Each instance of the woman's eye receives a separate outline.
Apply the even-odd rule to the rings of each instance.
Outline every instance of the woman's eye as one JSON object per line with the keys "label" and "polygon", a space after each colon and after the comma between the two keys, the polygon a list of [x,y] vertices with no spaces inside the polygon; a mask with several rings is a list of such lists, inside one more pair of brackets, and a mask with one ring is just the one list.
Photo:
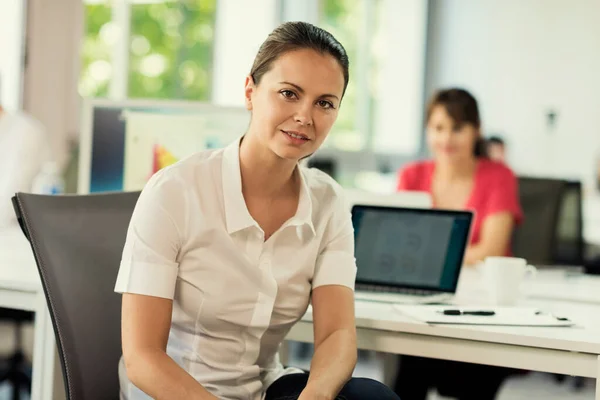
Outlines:
{"label": "woman's eye", "polygon": [[284,98],[288,99],[292,99],[296,97],[295,93],[289,90],[283,90],[280,92]]}
{"label": "woman's eye", "polygon": [[332,103],[328,101],[324,100],[320,100],[318,103],[319,106],[324,109],[333,109],[334,107]]}

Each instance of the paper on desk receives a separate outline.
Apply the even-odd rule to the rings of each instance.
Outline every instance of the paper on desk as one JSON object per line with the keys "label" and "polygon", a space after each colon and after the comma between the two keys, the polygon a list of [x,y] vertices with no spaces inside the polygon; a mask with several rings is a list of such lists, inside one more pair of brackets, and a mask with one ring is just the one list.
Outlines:
{"label": "paper on desk", "polygon": [[[464,307],[432,305],[415,305],[395,304],[394,309],[403,315],[424,322],[434,324],[489,325],[516,326],[531,326],[548,327],[571,326],[575,324],[572,320],[563,321],[551,314],[545,314],[536,315],[537,309],[533,308],[513,307],[495,307],[483,306],[479,307],[473,306]],[[457,316],[445,315],[440,312],[446,309],[460,309],[461,311],[492,310],[496,313],[492,316],[483,316],[461,315]]]}

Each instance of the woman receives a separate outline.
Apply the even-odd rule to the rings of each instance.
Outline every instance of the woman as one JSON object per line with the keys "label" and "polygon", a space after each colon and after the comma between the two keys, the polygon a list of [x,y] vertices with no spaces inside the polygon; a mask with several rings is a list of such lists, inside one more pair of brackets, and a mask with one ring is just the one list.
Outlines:
{"label": "woman", "polygon": [[[225,149],[202,152],[155,173],[143,191],[132,217],[115,290],[123,294],[122,315],[123,358],[120,366],[121,396],[125,399],[316,399],[366,399],[374,393],[381,399],[398,399],[394,392],[375,381],[351,378],[356,359],[353,289],[356,268],[353,255],[353,229],[341,188],[322,172],[300,168],[298,161],[318,150],[335,121],[348,81],[348,58],[343,47],[330,33],[306,23],[285,23],[273,31],[260,48],[245,84],[245,103],[253,118],[245,135]],[[313,309],[315,352],[309,373],[281,366],[277,351],[286,334],[305,312],[311,300]]]}
{"label": "woman", "polygon": [[477,102],[468,91],[460,89],[449,89],[438,92],[431,101],[427,110],[427,143],[433,155],[433,160],[414,163],[400,170],[397,189],[430,192],[435,208],[473,210],[475,214],[470,241],[465,257],[465,264],[473,265],[489,256],[497,256],[510,255],[511,237],[515,226],[523,218],[519,202],[517,178],[505,164],[489,160],[485,154],[485,142],[481,134],[481,125]]}
{"label": "woman", "polygon": [[[482,137],[479,110],[475,99],[467,90],[455,89],[441,90],[432,99],[427,109],[427,141],[434,159],[412,164],[399,171],[398,190],[409,190],[426,191],[430,193],[435,207],[447,209],[467,209],[475,212],[470,241],[465,256],[465,264],[474,265],[489,256],[511,255],[511,238],[514,227],[523,219],[519,201],[516,177],[506,165],[487,159],[485,153],[485,142]],[[512,371],[503,368],[413,357],[401,357],[395,391],[405,400],[424,400],[430,387],[436,387],[441,394],[463,400],[471,399],[490,400],[494,398],[503,380]]]}

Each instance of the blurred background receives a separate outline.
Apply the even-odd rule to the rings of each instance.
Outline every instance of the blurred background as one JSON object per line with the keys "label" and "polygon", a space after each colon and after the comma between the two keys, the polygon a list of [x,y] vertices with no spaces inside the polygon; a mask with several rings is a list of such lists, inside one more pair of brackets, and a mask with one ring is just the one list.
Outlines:
{"label": "blurred background", "polygon": [[[480,105],[485,138],[497,137],[504,145],[506,162],[518,176],[562,179],[580,183],[581,191],[575,208],[581,209],[578,235],[585,241],[585,256],[591,260],[600,253],[600,1],[596,0],[58,0],[0,0],[0,104],[7,113],[23,113],[40,124],[54,173],[59,175],[66,193],[137,189],[152,172],[185,156],[187,152],[223,146],[244,132],[249,117],[243,106],[243,84],[257,50],[268,33],[281,22],[299,20],[311,22],[332,32],[348,50],[351,64],[351,78],[338,119],[323,148],[307,162],[332,174],[343,186],[379,193],[395,192],[397,170],[410,161],[429,157],[425,139],[425,103],[439,88],[462,87],[474,94]],[[567,396],[536,375],[514,390],[510,385],[501,399]],[[11,330],[0,323],[0,352],[11,348]],[[20,167],[8,165],[0,175],[10,175]],[[579,398],[592,398],[592,391],[582,391]],[[365,374],[373,373],[367,357]],[[12,153],[8,144],[1,153]],[[21,156],[25,163],[31,152]]]}
{"label": "blurred background", "polygon": [[116,101],[131,99],[182,100],[241,107],[243,82],[259,44],[278,23],[289,20],[308,20],[331,31],[347,48],[352,63],[351,82],[336,125],[320,155],[335,158],[338,180],[347,186],[375,185],[374,190],[393,190],[384,179],[407,161],[425,156],[423,110],[427,98],[438,88],[460,85],[473,93],[480,103],[485,136],[501,136],[506,142],[508,164],[519,174],[583,180],[587,194],[596,191],[600,156],[600,81],[596,75],[600,68],[600,6],[596,0],[578,0],[575,5],[567,0],[402,0],[256,0],[251,3],[239,0],[54,0],[3,0],[0,4],[0,52],[1,100],[6,110],[25,109],[46,127],[62,167],[67,164],[81,133],[82,99],[106,99]]}

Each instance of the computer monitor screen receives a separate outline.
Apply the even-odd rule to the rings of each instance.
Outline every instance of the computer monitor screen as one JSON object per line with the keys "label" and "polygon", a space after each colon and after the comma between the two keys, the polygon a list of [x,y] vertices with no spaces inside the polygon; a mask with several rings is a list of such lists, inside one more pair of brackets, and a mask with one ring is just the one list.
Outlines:
{"label": "computer monitor screen", "polygon": [[411,288],[432,289],[451,292],[455,290],[469,236],[470,228],[473,214],[468,211],[398,208],[371,206],[353,206],[352,217],[355,234],[355,254],[357,265],[357,284],[373,284]]}
{"label": "computer monitor screen", "polygon": [[248,127],[250,116],[248,111],[241,107],[221,107],[205,103],[137,101],[127,101],[117,102],[102,100],[88,101],[84,109],[80,148],[78,193],[86,193],[131,190],[140,190],[149,177],[157,170],[195,152],[213,148],[223,147],[243,134]]}

